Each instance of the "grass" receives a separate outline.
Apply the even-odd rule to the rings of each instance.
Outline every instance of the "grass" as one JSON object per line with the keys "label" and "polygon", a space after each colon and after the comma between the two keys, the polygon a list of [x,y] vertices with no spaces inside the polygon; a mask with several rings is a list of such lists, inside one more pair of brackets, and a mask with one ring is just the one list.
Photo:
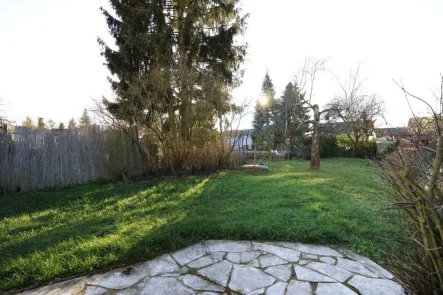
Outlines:
{"label": "grass", "polygon": [[379,178],[377,169],[367,165],[366,161],[354,159],[322,159],[322,171],[309,172],[309,162],[303,161],[279,162],[267,163],[271,171],[263,175],[237,171],[222,172],[208,177],[190,177],[180,181],[160,180],[106,184],[92,184],[66,189],[5,196],[0,197],[0,291],[49,282],[55,278],[85,274],[123,264],[146,260],[161,254],[176,250],[205,239],[278,240],[341,245],[381,262],[390,248],[386,236],[385,225],[391,221],[380,213],[389,199],[386,188]]}

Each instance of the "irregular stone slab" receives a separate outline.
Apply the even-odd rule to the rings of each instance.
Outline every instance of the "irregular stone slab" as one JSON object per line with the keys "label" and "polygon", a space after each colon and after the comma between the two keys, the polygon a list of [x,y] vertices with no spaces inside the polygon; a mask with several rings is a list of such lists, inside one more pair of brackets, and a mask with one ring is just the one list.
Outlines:
{"label": "irregular stone slab", "polygon": [[291,277],[292,274],[291,269],[291,265],[280,265],[276,266],[270,267],[265,270],[266,273],[270,274],[275,277],[283,281],[288,281]]}
{"label": "irregular stone slab", "polygon": [[336,261],[334,258],[330,257],[321,257],[318,259],[323,262],[331,265],[335,265]]}
{"label": "irregular stone slab", "polygon": [[258,259],[251,261],[247,266],[247,267],[251,267],[258,268],[260,267],[259,262],[259,260]]}
{"label": "irregular stone slab", "polygon": [[324,263],[315,262],[311,262],[305,267],[307,267],[321,273],[334,279],[340,282],[343,282],[353,275],[353,274],[347,271],[342,269],[335,266]]}
{"label": "irregular stone slab", "polygon": [[202,292],[204,293],[200,293],[200,295],[219,295],[219,293],[209,292]]}
{"label": "irregular stone slab", "polygon": [[259,250],[268,252],[273,254],[281,258],[291,262],[296,262],[300,259],[301,253],[297,251],[290,249],[278,246],[270,245],[262,243],[258,243],[254,242],[252,244],[253,250]]}
{"label": "irregular stone slab", "polygon": [[403,295],[404,291],[402,287],[396,283],[390,280],[384,279],[375,279],[364,277],[359,275],[355,275],[348,283],[352,286],[356,288],[362,295],[376,295],[380,294],[387,295]]}
{"label": "irregular stone slab", "polygon": [[378,278],[378,276],[359,263],[355,261],[343,258],[337,258],[337,262],[336,266],[343,269],[362,275],[367,276],[367,277]]}
{"label": "irregular stone slab", "polygon": [[[100,295],[105,294],[109,292],[109,290],[101,287],[92,286],[88,286],[84,291],[83,295]],[[73,295],[78,293],[67,292],[69,293],[63,293],[66,294]],[[50,292],[52,293],[45,293],[45,295],[49,294],[54,295],[58,293],[54,293]]]}
{"label": "irregular stone slab", "polygon": [[134,269],[129,275],[122,273],[122,269],[118,269],[114,271],[109,272],[103,276],[103,278],[93,283],[88,283],[88,285],[92,285],[92,284],[97,286],[102,287],[109,289],[119,290],[128,288],[136,284],[145,278],[149,276],[149,273],[146,268],[142,265],[133,266]]}
{"label": "irregular stone slab", "polygon": [[150,276],[154,276],[165,273],[171,272],[175,272],[179,270],[179,268],[176,262],[168,255],[163,255],[158,258],[144,263],[145,266]]}
{"label": "irregular stone slab", "polygon": [[195,290],[204,291],[217,291],[221,292],[225,289],[221,287],[199,277],[194,275],[188,274],[183,277],[183,283],[188,286]]}
{"label": "irregular stone slab", "polygon": [[46,294],[62,295],[67,294],[72,295],[80,293],[85,286],[86,277],[81,277],[50,285],[37,289],[25,291],[20,294],[25,295],[48,295]]}
{"label": "irregular stone slab", "polygon": [[186,248],[182,250],[180,250],[172,254],[173,258],[182,266],[187,264],[192,261],[197,259],[207,254],[207,251],[205,247],[201,244],[197,244]]}
{"label": "irregular stone slab", "polygon": [[347,287],[340,283],[319,283],[316,290],[316,295],[357,295],[357,293],[356,293]]}
{"label": "irregular stone slab", "polygon": [[186,274],[189,273],[190,269],[187,267],[185,266],[181,268],[178,270],[178,273],[182,274]]}
{"label": "irregular stone slab", "polygon": [[309,282],[302,282],[293,280],[289,282],[289,283],[286,290],[286,295],[313,295],[311,285]]}
{"label": "irregular stone slab", "polygon": [[198,269],[205,267],[214,263],[213,259],[209,256],[204,256],[188,264],[187,266],[191,268]]}
{"label": "irregular stone slab", "polygon": [[234,269],[233,274],[232,272],[231,280],[229,284],[230,289],[243,294],[272,285],[275,281],[274,278],[255,268],[250,268],[246,267],[244,268]]}
{"label": "irregular stone slab", "polygon": [[259,259],[259,262],[261,267],[264,268],[272,266],[284,264],[288,263],[288,261],[282,259],[272,254],[267,254],[263,256],[262,255]]}
{"label": "irregular stone slab", "polygon": [[302,266],[296,265],[294,265],[294,270],[296,274],[298,280],[306,281],[311,282],[335,282],[337,281],[329,277],[319,273],[315,271]]}
{"label": "irregular stone slab", "polygon": [[266,294],[267,295],[284,295],[286,288],[288,284],[287,283],[279,282],[275,284],[267,289]]}
{"label": "irregular stone slab", "polygon": [[[138,284],[130,288],[129,288],[122,290],[117,291],[113,294],[118,295],[129,295],[140,294],[141,291],[144,287],[146,283],[146,282],[143,281]],[[104,294],[108,294],[110,293],[108,289],[107,292]],[[85,293],[84,295],[86,295]]]}
{"label": "irregular stone slab", "polygon": [[227,261],[223,261],[213,265],[199,270],[198,273],[203,276],[206,277],[222,286],[226,287],[232,267],[232,264]]}
{"label": "irregular stone slab", "polygon": [[343,255],[327,246],[313,245],[306,244],[302,244],[284,243],[286,247],[290,248],[297,251],[314,255],[326,256],[330,256],[343,257]]}
{"label": "irregular stone slab", "polygon": [[264,243],[271,245],[283,247],[289,248],[291,249],[299,244],[300,243],[284,242],[264,242]]}
{"label": "irregular stone slab", "polygon": [[145,285],[140,294],[141,295],[163,294],[174,295],[189,295],[196,293],[191,289],[185,286],[176,279],[174,278],[155,277],[148,280]]}
{"label": "irregular stone slab", "polygon": [[211,258],[216,261],[220,261],[219,262],[223,260],[226,254],[225,252],[213,252],[215,253],[211,253]]}
{"label": "irregular stone slab", "polygon": [[209,240],[211,241],[206,241],[205,243],[211,253],[214,252],[240,252],[251,251],[251,242],[243,241],[235,241],[213,240]]}
{"label": "irregular stone slab", "polygon": [[233,264],[233,269],[244,268],[244,267],[248,267],[248,266],[241,264]]}
{"label": "irregular stone slab", "polygon": [[179,273],[167,273],[159,275],[161,277],[179,277],[183,274]]}
{"label": "irregular stone slab", "polygon": [[233,263],[237,263],[237,264],[241,263],[241,253],[236,252],[234,253],[229,253],[226,255],[226,259]]}
{"label": "irregular stone slab", "polygon": [[310,254],[302,253],[302,259],[305,259],[316,260],[319,258],[317,257],[319,256]]}
{"label": "irregular stone slab", "polygon": [[263,287],[262,289],[260,289],[246,293],[246,295],[260,295],[264,294],[265,290]]}
{"label": "irregular stone slab", "polygon": [[241,263],[246,264],[244,263],[249,263],[258,257],[262,252],[258,251],[252,251],[248,252],[242,252],[241,255]]}
{"label": "irregular stone slab", "polygon": [[298,262],[298,264],[303,266],[308,264],[308,263],[312,262],[312,260],[302,259],[301,258]]}
{"label": "irregular stone slab", "polygon": [[361,256],[350,251],[345,249],[338,249],[339,252],[347,257],[356,261],[363,265],[374,273],[378,275],[379,277],[383,277],[389,279],[393,279],[394,277],[395,276],[368,258],[366,257]]}
{"label": "irregular stone slab", "polygon": [[226,259],[234,263],[241,264],[245,264],[249,263],[253,260],[257,258],[262,252],[258,251],[252,251],[248,252],[240,252],[242,253],[237,252],[233,253],[229,253],[226,255]]}

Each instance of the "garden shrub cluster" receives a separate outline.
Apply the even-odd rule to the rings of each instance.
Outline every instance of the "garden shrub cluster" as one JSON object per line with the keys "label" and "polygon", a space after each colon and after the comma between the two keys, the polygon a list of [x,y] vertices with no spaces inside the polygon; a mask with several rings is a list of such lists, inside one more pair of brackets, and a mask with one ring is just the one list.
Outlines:
{"label": "garden shrub cluster", "polygon": [[[364,141],[359,143],[357,151],[355,148],[354,144],[348,137],[344,136],[329,136],[327,137],[320,137],[320,157],[323,158],[341,157],[362,158],[367,158],[371,159],[375,158],[377,151],[377,146],[375,140]],[[310,151],[311,139],[307,139],[306,144],[307,147],[306,152],[306,159],[309,159],[310,155]]]}

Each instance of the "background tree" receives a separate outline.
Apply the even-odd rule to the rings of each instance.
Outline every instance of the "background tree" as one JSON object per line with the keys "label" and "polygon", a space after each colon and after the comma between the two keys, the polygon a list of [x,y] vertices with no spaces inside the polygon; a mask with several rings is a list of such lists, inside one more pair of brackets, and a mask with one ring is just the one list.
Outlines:
{"label": "background tree", "polygon": [[77,124],[74,118],[71,118],[68,123],[68,129],[73,129],[77,128]]}
{"label": "background tree", "polygon": [[[312,144],[311,145],[311,169],[316,170],[320,169],[319,139],[320,135],[319,129],[320,123],[320,118],[323,113],[329,112],[328,109],[320,111],[319,106],[311,103],[314,96],[315,83],[317,78],[317,74],[325,70],[325,65],[328,60],[327,58],[316,60],[310,58],[306,58],[304,64],[299,69],[295,76],[295,80],[303,95],[300,95],[300,107],[301,109],[298,128],[302,128],[303,125],[308,126],[311,133]],[[313,119],[309,121],[309,112],[313,111]]]}
{"label": "background tree", "polygon": [[275,103],[275,91],[274,86],[270,77],[269,72],[266,72],[262,85],[260,96],[256,104],[255,109],[254,118],[252,123],[254,131],[253,140],[255,148],[257,148],[257,144],[262,149],[267,149],[271,147],[272,136],[272,132],[270,128],[273,119]]}
{"label": "background tree", "polygon": [[91,125],[91,120],[87,110],[85,108],[82,114],[82,115],[79,120],[79,126],[82,127],[86,127]]}
{"label": "background tree", "polygon": [[384,102],[378,98],[376,94],[366,94],[364,87],[365,81],[360,78],[360,65],[353,73],[351,70],[348,80],[344,83],[340,83],[341,94],[336,96],[333,100],[328,103],[327,107],[330,111],[327,117],[334,121],[343,121],[346,125],[346,132],[348,137],[352,142],[354,146],[354,154],[358,157],[361,142],[367,142],[374,130],[374,124],[377,119],[383,117],[384,107]]}
{"label": "background tree", "polygon": [[35,129],[36,127],[35,123],[32,120],[28,115],[22,123],[22,125],[26,127],[31,129]]}
{"label": "background tree", "polygon": [[46,125],[45,126],[44,118],[38,117],[37,129],[45,129]]}
{"label": "background tree", "polygon": [[[109,79],[117,98],[114,103],[104,99],[105,109],[117,119],[127,124],[141,127],[162,150],[162,155],[167,158],[171,169],[184,169],[184,162],[188,161],[190,153],[196,145],[203,145],[191,137],[198,134],[194,130],[210,132],[218,119],[231,110],[229,90],[238,84],[241,75],[240,66],[246,52],[246,46],[234,44],[235,37],[244,31],[246,17],[240,15],[239,1],[200,0],[196,1],[176,0],[150,0],[146,1],[128,0],[123,3],[118,0],[110,0],[113,14],[101,8],[112,36],[116,42],[117,50],[112,49],[99,39],[109,69],[118,79]],[[216,97],[205,94],[211,91],[208,86],[219,88]],[[140,146],[137,135],[133,141]]]}
{"label": "background tree", "polygon": [[290,81],[286,86],[283,94],[280,99],[276,99],[273,115],[274,128],[278,131],[274,132],[277,136],[276,144],[287,144],[287,146],[294,146],[297,138],[303,136],[308,131],[305,125],[301,125],[300,119],[303,115],[304,111],[300,103],[304,98],[304,94],[301,93],[295,81],[294,84]]}
{"label": "background tree", "polygon": [[49,119],[47,123],[48,127],[51,129],[55,129],[56,125],[56,123],[51,119]]}
{"label": "background tree", "polygon": [[63,122],[60,122],[58,126],[58,130],[64,130],[65,128],[65,126]]}

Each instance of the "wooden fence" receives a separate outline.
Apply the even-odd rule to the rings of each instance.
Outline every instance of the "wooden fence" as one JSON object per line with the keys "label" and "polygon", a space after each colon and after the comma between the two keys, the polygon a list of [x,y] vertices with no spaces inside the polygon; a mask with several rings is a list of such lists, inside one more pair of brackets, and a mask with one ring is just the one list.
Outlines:
{"label": "wooden fence", "polygon": [[[0,134],[0,193],[25,192],[45,188],[61,187],[86,183],[100,178],[107,179],[114,179],[142,175],[146,168],[142,156],[133,140],[124,132],[120,130],[109,130],[103,129],[98,126],[92,126],[83,128],[70,130],[32,130],[22,127],[17,127],[15,133],[5,134]],[[127,131],[136,138],[134,128]]]}

